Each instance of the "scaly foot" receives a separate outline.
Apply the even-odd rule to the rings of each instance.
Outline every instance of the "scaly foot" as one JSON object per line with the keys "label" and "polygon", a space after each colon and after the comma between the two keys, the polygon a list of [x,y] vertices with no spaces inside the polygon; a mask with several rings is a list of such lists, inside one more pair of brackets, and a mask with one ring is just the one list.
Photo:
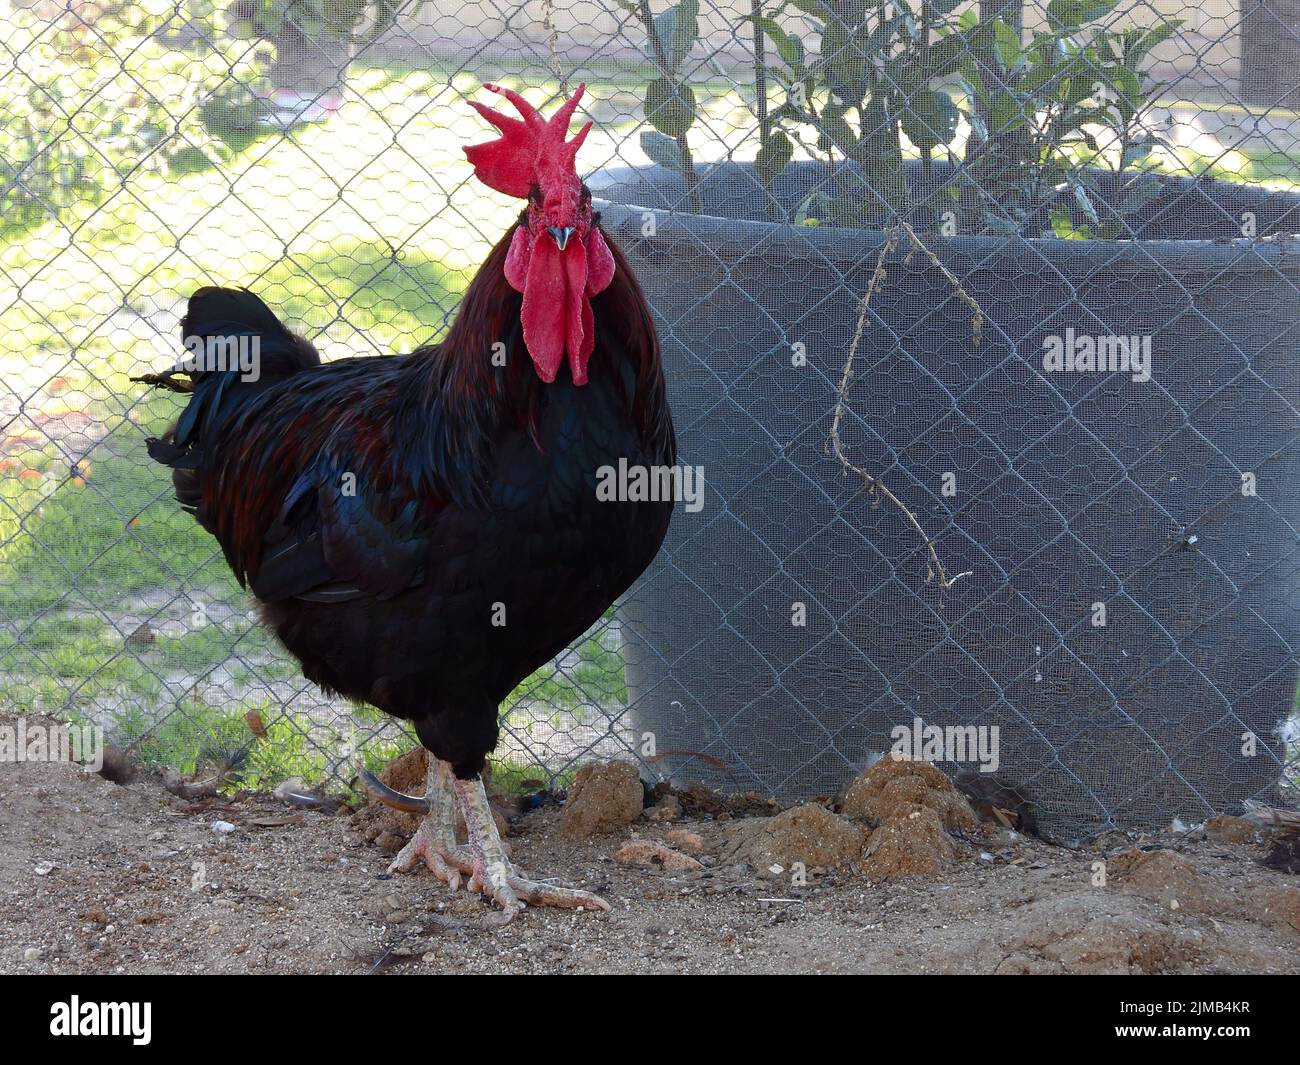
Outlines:
{"label": "scaly foot", "polygon": [[454,785],[469,834],[469,855],[460,850],[444,856],[469,876],[468,890],[479,892],[495,900],[504,910],[501,923],[508,922],[527,905],[610,911],[610,905],[597,895],[581,890],[557,887],[523,877],[507,858],[480,777],[469,780],[455,780]]}
{"label": "scaly foot", "polygon": [[389,873],[410,872],[422,861],[436,877],[455,891],[460,887],[462,874],[458,864],[448,859],[458,849],[455,836],[456,820],[456,795],[451,767],[446,763],[429,757],[425,798],[430,810],[410,840],[395,857],[388,869]]}

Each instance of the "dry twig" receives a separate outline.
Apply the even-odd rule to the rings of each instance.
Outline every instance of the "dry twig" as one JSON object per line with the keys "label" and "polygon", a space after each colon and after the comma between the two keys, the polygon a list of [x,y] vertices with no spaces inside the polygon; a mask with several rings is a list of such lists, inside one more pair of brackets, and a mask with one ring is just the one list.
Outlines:
{"label": "dry twig", "polygon": [[862,478],[871,493],[880,492],[895,505],[921,537],[930,559],[929,579],[937,577],[940,587],[946,589],[974,571],[966,571],[949,578],[939,559],[932,540],[913,513],[880,479],[852,462],[847,456],[840,434],[841,423],[848,406],[849,390],[853,381],[856,356],[864,331],[870,302],[886,278],[885,260],[896,249],[903,234],[909,238],[909,248],[902,265],[907,266],[919,250],[955,289],[957,295],[972,308],[972,344],[980,344],[984,315],[978,304],[965,290],[958,280],[919,239],[907,221],[899,220],[888,232],[861,302],[854,334],[840,380],[828,446],[844,469]]}

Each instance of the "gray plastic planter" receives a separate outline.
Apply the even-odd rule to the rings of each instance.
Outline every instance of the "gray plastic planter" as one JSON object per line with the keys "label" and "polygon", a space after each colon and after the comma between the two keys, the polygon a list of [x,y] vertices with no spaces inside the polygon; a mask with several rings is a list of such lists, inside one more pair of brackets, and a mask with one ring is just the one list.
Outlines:
{"label": "gray plastic planter", "polygon": [[[998,726],[1001,777],[1027,790],[1047,835],[1072,842],[1107,827],[1194,822],[1275,787],[1284,751],[1277,729],[1295,707],[1300,623],[1300,250],[1294,240],[1237,240],[1247,211],[1261,235],[1300,230],[1300,199],[1235,186],[1173,181],[1139,218],[1138,242],[926,238],[987,314],[981,345],[972,343],[968,309],[924,257],[893,256],[861,345],[844,440],[855,463],[880,475],[925,526],[949,575],[973,571],[945,592],[930,580],[923,542],[887,500],[877,505],[825,450],[839,377],[882,233],[767,223],[751,169],[729,164],[703,180],[704,215],[684,213],[680,178],[655,168],[601,172],[590,181],[604,224],[632,259],[659,322],[682,461],[705,466],[706,504],[698,514],[678,509],[664,554],[625,608],[628,682],[635,727],[654,733],[659,751],[687,751],[655,763],[676,778],[800,799],[840,789],[901,724]],[[1044,338],[1078,336],[1150,338],[1152,379],[1140,383],[1127,373],[1046,372]],[[788,170],[774,191],[783,204],[798,204],[824,173],[808,163]]]}

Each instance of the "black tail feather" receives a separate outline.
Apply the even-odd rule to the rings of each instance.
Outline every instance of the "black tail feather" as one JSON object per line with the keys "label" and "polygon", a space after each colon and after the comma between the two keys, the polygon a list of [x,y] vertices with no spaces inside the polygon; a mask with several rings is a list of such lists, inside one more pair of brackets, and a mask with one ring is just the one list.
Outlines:
{"label": "black tail feather", "polygon": [[262,300],[247,290],[205,287],[191,295],[181,326],[181,338],[188,355],[194,354],[193,338],[258,338],[256,371],[241,381],[241,369],[216,368],[189,357],[162,373],[140,375],[131,380],[191,397],[176,423],[161,439],[151,438],[146,442],[150,458],[172,469],[176,498],[188,510],[195,511],[201,500],[201,477],[204,444],[208,431],[281,379],[320,365],[320,355],[307,339],[288,330]]}

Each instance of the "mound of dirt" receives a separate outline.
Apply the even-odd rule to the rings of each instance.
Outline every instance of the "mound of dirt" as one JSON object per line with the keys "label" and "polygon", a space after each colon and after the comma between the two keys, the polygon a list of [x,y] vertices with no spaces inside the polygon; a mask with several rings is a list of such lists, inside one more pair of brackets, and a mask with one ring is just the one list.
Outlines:
{"label": "mound of dirt", "polygon": [[903,877],[931,877],[956,864],[957,851],[952,838],[948,835],[934,811],[922,808],[905,817],[888,821],[871,832],[864,849],[862,867],[865,874],[875,883]]}
{"label": "mound of dirt", "polygon": [[958,791],[949,777],[930,763],[886,758],[879,761],[850,785],[844,796],[841,812],[845,817],[877,823],[900,820],[909,817],[919,807],[933,811],[944,828],[950,831],[977,832],[978,820],[965,797]]}
{"label": "mound of dirt", "polygon": [[1258,887],[1239,892],[1205,874],[1189,859],[1169,849],[1150,851],[1132,850],[1123,852],[1107,860],[1107,874],[1120,888],[1157,902],[1171,910],[1221,917],[1248,911],[1259,924],[1300,935],[1300,888],[1284,885]]}
{"label": "mound of dirt", "polygon": [[583,839],[597,834],[617,832],[640,817],[644,806],[645,792],[637,767],[627,762],[613,761],[604,764],[594,763],[581,766],[570,789],[561,831],[567,839]]}
{"label": "mound of dirt", "polygon": [[1123,889],[1160,903],[1170,909],[1205,914],[1220,914],[1235,908],[1237,903],[1232,894],[1213,880],[1201,874],[1194,864],[1172,850],[1160,849],[1151,851],[1133,850],[1124,851],[1106,860],[1107,877]]}
{"label": "mound of dirt", "polygon": [[684,851],[700,853],[707,849],[707,845],[703,837],[698,833],[684,829],[677,829],[666,832],[665,837],[667,843]]}
{"label": "mound of dirt", "polygon": [[1038,898],[1022,907],[1019,926],[1004,942],[1005,953],[994,971],[1004,974],[1039,974],[1070,973],[1100,975],[1129,975],[1178,973],[1205,967],[1217,958],[1239,972],[1269,963],[1246,946],[1225,957],[1223,945],[1211,942],[1199,929],[1181,926],[1175,916],[1152,915],[1111,902],[1102,890],[1089,906],[1070,896]]}
{"label": "mound of dirt", "polygon": [[388,764],[379,775],[382,781],[398,791],[410,794],[424,794],[428,768],[428,753],[424,747],[414,747]]}
{"label": "mound of dirt", "polygon": [[1244,818],[1230,815],[1219,815],[1206,820],[1204,827],[1206,838],[1215,842],[1231,844],[1246,844],[1258,842],[1261,831],[1252,823]]}
{"label": "mound of dirt", "polygon": [[722,852],[723,861],[745,862],[765,876],[777,865],[783,872],[795,863],[802,863],[807,870],[846,867],[860,858],[865,830],[818,805],[807,804],[792,808],[774,817],[739,821],[729,830]]}
{"label": "mound of dirt", "polygon": [[847,788],[842,805],[843,815],[867,822],[873,827],[864,847],[862,869],[875,882],[913,876],[933,876],[956,863],[957,847],[950,833],[979,834],[981,826],[969,803],[945,774],[927,762],[881,759]]}
{"label": "mound of dirt", "polygon": [[1300,888],[1287,886],[1261,888],[1249,893],[1247,898],[1254,911],[1255,918],[1259,923],[1274,929],[1286,931],[1300,938]]}

